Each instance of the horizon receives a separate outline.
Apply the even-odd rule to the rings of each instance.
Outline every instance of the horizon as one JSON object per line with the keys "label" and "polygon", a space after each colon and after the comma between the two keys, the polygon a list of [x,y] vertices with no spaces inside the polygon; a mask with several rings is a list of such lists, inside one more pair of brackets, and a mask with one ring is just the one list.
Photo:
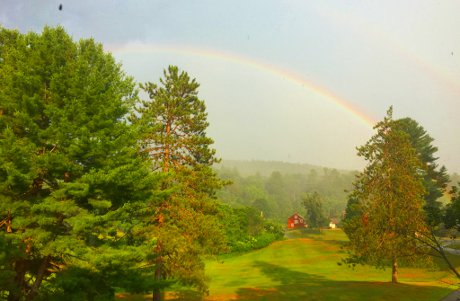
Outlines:
{"label": "horizon", "polygon": [[[238,162],[261,163],[268,163],[266,164],[275,163],[286,164],[302,166],[303,165],[307,165],[313,168],[336,170],[340,172],[361,172],[364,170],[362,169],[343,169],[332,166],[328,166],[318,165],[313,163],[307,162],[290,162],[286,161],[270,160],[248,159],[229,159],[221,158],[221,162],[213,164],[215,165],[213,166],[223,165],[221,164],[226,162],[224,161],[230,162],[228,161]],[[460,175],[458,172],[452,172],[448,170],[448,174],[451,175]]]}

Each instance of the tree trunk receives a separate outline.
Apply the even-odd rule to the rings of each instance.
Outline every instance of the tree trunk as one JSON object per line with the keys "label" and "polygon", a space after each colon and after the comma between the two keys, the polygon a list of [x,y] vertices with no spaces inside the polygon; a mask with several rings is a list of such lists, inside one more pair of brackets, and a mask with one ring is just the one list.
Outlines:
{"label": "tree trunk", "polygon": [[[156,261],[155,273],[154,276],[157,283],[160,283],[163,277],[162,272],[162,267],[163,261],[161,255],[161,243],[159,240],[157,243],[156,253],[158,254]],[[169,172],[170,150],[169,142],[165,144],[164,152],[163,165],[163,172]],[[152,298],[153,301],[163,301],[163,295],[162,288],[156,286],[153,291]],[[169,137],[171,129],[171,122],[167,122],[166,127],[166,140]],[[159,227],[162,227],[163,220],[162,218],[162,214],[160,214],[158,222],[159,222]],[[163,181],[162,188],[164,189],[168,188]]]}
{"label": "tree trunk", "polygon": [[166,125],[166,134],[165,134],[167,142],[166,142],[164,150],[163,167],[163,171],[165,172],[169,172],[170,153],[169,137],[171,129],[171,123],[169,120]]}
{"label": "tree trunk", "polygon": [[14,262],[15,275],[13,281],[15,285],[15,290],[10,290],[7,299],[9,301],[17,301],[21,300],[22,295],[24,292],[26,285],[25,277],[27,270],[28,263],[27,260],[23,259],[19,259]]}
{"label": "tree trunk", "polygon": [[[159,256],[156,260],[155,276],[155,280],[158,282],[160,282],[162,278],[162,273],[161,269],[162,263],[162,258],[160,257]],[[155,301],[162,301],[163,299],[163,297],[162,292],[160,287],[155,287],[153,291],[152,300]]]}
{"label": "tree trunk", "polygon": [[163,277],[162,272],[162,268],[163,262],[161,254],[162,250],[161,243],[159,240],[157,243],[156,252],[159,255],[156,259],[156,264],[154,278],[157,283],[157,287],[154,288],[152,298],[153,301],[162,301],[163,299],[162,289],[160,285],[159,287],[161,281]]}
{"label": "tree trunk", "polygon": [[398,283],[398,279],[397,272],[398,267],[396,259],[397,258],[393,258],[392,267],[392,283],[394,284]]}
{"label": "tree trunk", "polygon": [[42,282],[45,277],[45,273],[49,265],[50,261],[50,256],[46,256],[42,261],[38,270],[36,278],[31,288],[31,289],[26,298],[27,301],[30,301],[34,299],[38,294],[38,290],[40,287]]}

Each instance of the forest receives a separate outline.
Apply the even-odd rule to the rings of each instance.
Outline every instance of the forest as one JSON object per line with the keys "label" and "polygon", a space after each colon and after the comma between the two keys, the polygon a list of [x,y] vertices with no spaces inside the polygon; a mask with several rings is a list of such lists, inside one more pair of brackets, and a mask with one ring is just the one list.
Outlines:
{"label": "forest", "polygon": [[[225,187],[217,194],[222,202],[235,206],[251,206],[262,212],[264,216],[280,223],[285,223],[287,218],[294,213],[305,214],[306,209],[303,203],[307,193],[317,192],[323,199],[323,210],[326,218],[336,218],[341,219],[345,210],[347,202],[347,195],[358,172],[352,171],[339,171],[334,169],[283,163],[279,162],[237,161],[224,161],[216,168],[220,178],[230,180],[232,184]],[[243,172],[239,171],[238,166],[245,164]]]}
{"label": "forest", "polygon": [[326,228],[330,218],[339,219],[347,236],[345,265],[364,264],[381,268],[392,268],[392,282],[398,282],[398,267],[428,261],[435,255],[445,260],[454,274],[460,277],[438,238],[453,232],[460,226],[460,194],[455,185],[459,175],[449,176],[446,168],[437,164],[433,140],[417,122],[409,118],[393,119],[391,107],[384,119],[375,125],[376,133],[357,153],[369,163],[362,172],[276,162],[250,162],[222,161],[216,155],[212,138],[207,135],[208,122],[205,101],[197,94],[200,84],[177,66],[167,66],[158,82],[136,83],[103,47],[92,39],[73,40],[62,27],[45,27],[41,33],[26,33],[0,27],[0,298],[7,301],[38,300],[113,300],[117,292],[150,295],[153,300],[163,300],[165,291],[178,287],[191,287],[201,295],[209,293],[209,282],[205,272],[206,261],[260,249],[284,238],[286,218],[296,212],[305,216],[311,228]]}

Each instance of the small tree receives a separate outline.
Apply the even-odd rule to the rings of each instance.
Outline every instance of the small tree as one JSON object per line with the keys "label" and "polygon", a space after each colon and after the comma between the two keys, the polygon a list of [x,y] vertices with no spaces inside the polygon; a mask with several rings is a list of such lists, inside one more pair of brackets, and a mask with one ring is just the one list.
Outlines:
{"label": "small tree", "polygon": [[326,224],[327,220],[324,214],[322,205],[324,200],[319,193],[315,191],[316,192],[308,193],[303,199],[303,204],[306,210],[306,219],[309,227],[314,228],[320,228]]}
{"label": "small tree", "polygon": [[366,263],[382,268],[392,266],[392,282],[397,283],[398,261],[403,260],[407,262],[419,260],[426,258],[424,249],[417,242],[417,236],[425,232],[427,226],[423,209],[423,199],[425,192],[423,185],[424,167],[410,141],[408,135],[399,129],[392,118],[392,108],[390,108],[385,118],[374,127],[377,132],[365,145],[358,148],[358,154],[368,161],[366,168],[358,177],[351,195],[357,215],[346,220],[344,229],[350,240],[348,247],[352,255],[348,258],[348,263]]}
{"label": "small tree", "polygon": [[257,198],[252,204],[252,206],[260,211],[262,217],[270,218],[272,215],[272,209],[268,201],[264,198]]}

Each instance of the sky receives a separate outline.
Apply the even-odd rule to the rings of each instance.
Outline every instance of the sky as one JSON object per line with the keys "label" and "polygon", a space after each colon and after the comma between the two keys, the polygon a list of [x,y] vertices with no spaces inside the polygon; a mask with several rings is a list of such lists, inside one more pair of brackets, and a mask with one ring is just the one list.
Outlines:
{"label": "sky", "polygon": [[46,26],[62,25],[75,40],[93,37],[122,64],[125,71],[139,82],[158,82],[167,65],[176,65],[200,83],[199,97],[206,102],[209,124],[208,135],[214,139],[218,155],[224,159],[280,161],[312,164],[341,169],[362,169],[366,162],[357,156],[356,147],[364,144],[374,134],[373,125],[384,117],[388,108],[393,105],[395,118],[409,117],[415,119],[435,140],[433,144],[438,147],[439,164],[445,165],[450,172],[460,172],[460,125],[457,121],[460,109],[460,0],[369,1],[241,0],[223,1],[203,0],[151,0],[137,1],[115,0],[43,1],[0,0],[0,24],[7,28],[39,32]]}

